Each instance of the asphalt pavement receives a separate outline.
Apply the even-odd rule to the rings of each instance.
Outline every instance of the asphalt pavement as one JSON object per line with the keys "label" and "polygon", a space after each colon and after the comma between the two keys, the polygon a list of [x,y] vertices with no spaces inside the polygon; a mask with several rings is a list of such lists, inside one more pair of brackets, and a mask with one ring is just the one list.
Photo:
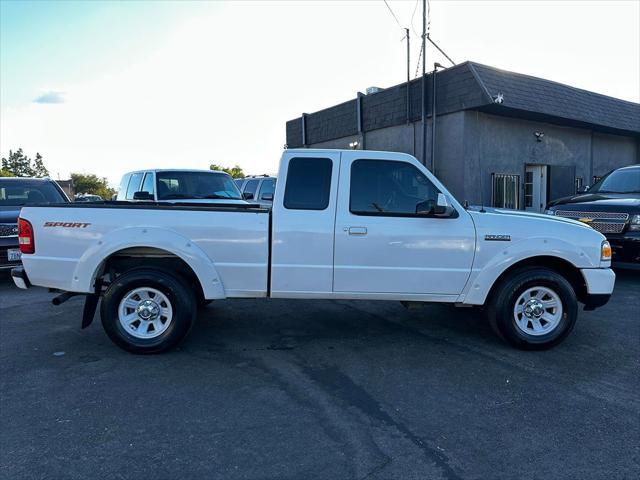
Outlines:
{"label": "asphalt pavement", "polygon": [[114,347],[103,331],[98,317],[88,329],[80,330],[82,299],[74,298],[57,308],[50,303],[51,295],[45,289],[17,290],[6,273],[0,276],[0,479],[201,479],[635,479],[640,477],[640,274],[621,271],[611,303],[595,312],[581,312],[574,332],[563,344],[547,352],[521,352],[505,345],[496,338],[478,311],[434,304],[411,312],[395,302],[272,300],[234,300],[215,302],[203,311],[188,340],[177,350],[157,356],[134,356]]}

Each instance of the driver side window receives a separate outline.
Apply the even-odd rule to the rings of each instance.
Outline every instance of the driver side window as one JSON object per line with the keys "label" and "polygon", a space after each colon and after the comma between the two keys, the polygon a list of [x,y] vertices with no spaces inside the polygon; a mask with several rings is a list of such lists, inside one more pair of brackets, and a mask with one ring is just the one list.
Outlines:
{"label": "driver side window", "polygon": [[354,161],[351,166],[350,195],[350,211],[357,215],[406,216],[415,216],[417,205],[430,200],[435,202],[439,191],[424,174],[413,165],[406,162],[362,159]]}

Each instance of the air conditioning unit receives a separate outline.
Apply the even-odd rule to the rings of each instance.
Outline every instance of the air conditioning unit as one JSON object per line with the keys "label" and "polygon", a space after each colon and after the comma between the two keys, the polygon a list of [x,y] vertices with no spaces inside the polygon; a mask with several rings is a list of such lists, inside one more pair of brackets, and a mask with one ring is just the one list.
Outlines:
{"label": "air conditioning unit", "polygon": [[366,88],[366,94],[368,95],[378,93],[384,90],[385,89],[378,87],[373,86]]}

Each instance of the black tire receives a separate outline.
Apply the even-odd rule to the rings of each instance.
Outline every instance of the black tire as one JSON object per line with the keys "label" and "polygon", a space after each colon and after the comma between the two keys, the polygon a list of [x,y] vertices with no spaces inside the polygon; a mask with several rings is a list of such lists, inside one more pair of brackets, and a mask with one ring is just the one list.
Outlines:
{"label": "black tire", "polygon": [[[150,268],[131,269],[114,280],[105,293],[102,299],[100,310],[102,324],[109,338],[119,347],[132,353],[141,354],[159,353],[174,347],[184,339],[194,324],[197,312],[197,304],[196,297],[193,292],[180,277],[175,276],[163,270]],[[164,331],[159,336],[152,338],[138,338],[126,330],[119,320],[118,310],[122,299],[131,291],[143,287],[152,288],[161,292],[169,300],[173,313],[171,321]]]}
{"label": "black tire", "polygon": [[[542,350],[551,348],[560,343],[568,336],[574,327],[577,318],[578,306],[575,292],[571,285],[563,276],[552,270],[541,267],[530,267],[512,272],[497,285],[488,304],[487,312],[490,324],[498,336],[511,345],[517,348],[527,350]],[[543,287],[552,291],[559,297],[562,304],[562,313],[556,326],[546,333],[535,335],[529,334],[518,327],[514,313],[514,309],[521,294],[534,287]]]}

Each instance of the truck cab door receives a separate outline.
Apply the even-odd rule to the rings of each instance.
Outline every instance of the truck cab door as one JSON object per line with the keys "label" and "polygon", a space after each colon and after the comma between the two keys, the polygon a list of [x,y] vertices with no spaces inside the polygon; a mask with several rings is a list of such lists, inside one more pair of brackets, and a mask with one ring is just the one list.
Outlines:
{"label": "truck cab door", "polygon": [[[456,295],[461,293],[470,274],[475,249],[475,229],[470,216],[429,172],[410,155],[360,151],[342,152],[335,236],[334,291],[375,294]],[[439,193],[443,193],[453,206],[454,214],[444,217],[425,213],[425,206],[436,206]]]}
{"label": "truck cab door", "polygon": [[314,294],[327,294],[332,292],[333,276],[334,233],[337,191],[340,166],[340,152],[286,151],[281,163],[275,195],[273,202],[272,217],[271,266],[271,297],[307,297]]}

